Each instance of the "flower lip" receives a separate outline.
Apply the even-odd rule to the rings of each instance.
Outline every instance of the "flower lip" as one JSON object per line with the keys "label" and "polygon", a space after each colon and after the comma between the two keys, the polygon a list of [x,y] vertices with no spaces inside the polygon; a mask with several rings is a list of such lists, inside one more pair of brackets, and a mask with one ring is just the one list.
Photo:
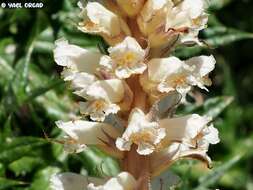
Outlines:
{"label": "flower lip", "polygon": [[72,139],[73,139],[76,144],[91,145],[103,145],[105,144],[98,139],[101,139],[105,141],[108,141],[107,137],[104,133],[110,134],[111,137],[115,139],[120,135],[118,131],[112,126],[104,123],[92,122],[81,120],[77,120],[75,121],[71,121],[67,122],[59,121],[56,122],[56,125],[61,129]]}
{"label": "flower lip", "polygon": [[130,173],[126,172],[122,172],[118,174],[118,175],[107,180],[93,177],[89,177],[73,173],[68,172],[64,173],[56,174],[50,177],[50,188],[52,188],[52,190],[113,190],[130,190],[134,189],[137,185],[137,181],[135,179]]}
{"label": "flower lip", "polygon": [[125,36],[130,35],[131,35],[131,32],[128,26],[122,18],[106,8],[104,6],[97,2],[88,2],[87,6],[85,8],[82,6],[79,7],[83,10],[82,11],[80,15],[83,19],[83,21],[79,23],[79,25],[78,29],[86,33],[94,34],[98,34],[102,36],[110,45],[113,45],[123,40]]}
{"label": "flower lip", "polygon": [[[199,44],[201,44],[198,39],[198,35],[199,31],[205,28],[208,20],[208,16],[205,12],[205,5],[204,0],[199,0],[195,1],[189,0],[180,1],[178,4],[172,1],[160,0],[148,0],[137,18],[137,22],[142,34],[148,38],[150,42],[150,46],[156,48],[169,46],[171,48],[181,43],[186,44],[192,42]],[[174,43],[174,39],[176,42]]]}
{"label": "flower lip", "polygon": [[152,171],[152,175],[157,175],[168,167],[176,161],[180,159],[189,158],[193,159],[197,159],[206,163],[210,168],[211,164],[211,160],[207,154],[209,144],[217,144],[219,141],[218,130],[214,128],[210,122],[212,118],[205,116],[200,116],[196,114],[192,114],[184,117],[173,118],[160,120],[159,123],[160,127],[166,129],[166,137],[162,140],[160,150],[159,152],[155,152],[151,157],[152,163],[151,169]]}
{"label": "flower lip", "polygon": [[108,49],[109,53],[109,56],[103,56],[100,61],[100,65],[104,67],[108,72],[112,73],[118,78],[123,79],[128,78],[133,74],[140,74],[144,72],[147,67],[145,63],[144,62],[146,54],[146,51],[143,49],[141,47],[135,39],[131,37],[127,36],[124,40],[124,41]]}
{"label": "flower lip", "polygon": [[155,152],[156,147],[165,136],[165,129],[160,129],[157,122],[150,122],[146,116],[140,109],[136,108],[134,108],[131,113],[129,119],[128,126],[122,136],[116,140],[116,145],[120,150],[125,151],[129,151],[133,143],[137,145],[138,146],[137,151],[138,153],[142,155],[146,155],[151,154],[154,150]]}
{"label": "flower lip", "polygon": [[185,101],[186,94],[190,91],[192,86],[197,86],[202,89],[207,90],[206,86],[211,85],[211,82],[207,75],[214,69],[215,61],[214,57],[212,56],[204,56],[194,57],[185,61],[181,61],[181,60],[175,57],[161,58],[162,59],[157,58],[153,59],[148,62],[148,72],[141,76],[140,81],[143,88],[146,92],[150,92],[154,93],[155,92],[163,94],[163,93],[167,93],[175,91],[179,92],[183,97],[181,102]]}

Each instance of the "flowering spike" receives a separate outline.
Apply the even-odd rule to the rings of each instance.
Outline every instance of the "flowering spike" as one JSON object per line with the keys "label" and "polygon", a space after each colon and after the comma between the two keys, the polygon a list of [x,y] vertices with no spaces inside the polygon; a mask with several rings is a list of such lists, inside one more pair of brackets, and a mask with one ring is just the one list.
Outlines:
{"label": "flowering spike", "polygon": [[[67,136],[63,142],[67,151],[76,153],[91,145],[95,145],[121,161],[122,170],[127,171],[107,180],[97,182],[91,179],[79,183],[80,176],[66,175],[59,175],[53,180],[55,190],[68,190],[72,181],[82,185],[82,189],[93,190],[151,190],[151,177],[157,176],[175,162],[181,159],[199,159],[211,167],[211,160],[207,154],[209,144],[215,144],[219,142],[218,131],[211,123],[211,118],[194,114],[175,118],[174,113],[178,105],[186,102],[186,96],[195,87],[208,91],[207,86],[211,86],[211,81],[208,77],[209,73],[214,70],[216,61],[213,56],[200,56],[191,58],[187,60],[181,60],[171,54],[177,45],[203,45],[198,38],[198,32],[206,27],[208,16],[205,12],[205,0],[109,0],[99,2],[88,2],[85,7],[79,3],[81,10],[81,21],[78,26],[81,31],[91,34],[100,35],[111,46],[103,51],[105,55],[96,51],[92,51],[70,44],[64,39],[56,41],[56,47],[54,51],[54,57],[57,64],[64,67],[62,74],[64,80],[69,82],[75,94],[84,99],[79,105],[81,114],[88,116],[92,121],[79,120],[68,122],[57,121],[56,125],[65,132]],[[162,185],[162,189],[168,188]]]}

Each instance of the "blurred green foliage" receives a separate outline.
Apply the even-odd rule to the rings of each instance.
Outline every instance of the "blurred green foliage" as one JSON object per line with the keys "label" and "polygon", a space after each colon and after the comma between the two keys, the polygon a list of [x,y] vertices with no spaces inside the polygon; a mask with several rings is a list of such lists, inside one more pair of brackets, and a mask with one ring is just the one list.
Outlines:
{"label": "blurred green foliage", "polygon": [[[5,189],[47,190],[50,175],[58,172],[69,171],[97,176],[112,176],[119,172],[118,162],[92,146],[83,153],[76,155],[67,155],[63,153],[61,145],[48,138],[56,138],[60,136],[60,132],[55,126],[54,122],[59,119],[68,120],[73,118],[78,112],[76,104],[77,97],[73,96],[59,76],[60,68],[54,63],[53,56],[54,41],[59,38],[64,37],[72,43],[88,48],[96,48],[101,40],[99,37],[90,36],[80,32],[75,27],[79,11],[74,0],[43,0],[44,7],[40,9],[0,9],[0,190]],[[215,126],[220,130],[221,143],[211,147],[209,153],[214,161],[214,168],[210,171],[197,161],[180,161],[171,168],[174,173],[181,177],[181,181],[177,189],[184,190],[194,189],[199,190],[215,189],[232,190],[253,190],[253,167],[252,163],[253,153],[253,105],[251,101],[253,94],[253,67],[252,63],[253,57],[252,49],[253,45],[253,1],[247,0],[209,0],[209,11],[210,15],[209,28],[201,33],[201,38],[209,44],[207,48],[193,47],[187,48],[181,46],[173,53],[181,58],[186,58],[196,55],[213,53],[217,60],[216,70],[212,75],[213,85],[208,93],[201,91],[205,101],[201,105],[193,103],[186,107],[180,107],[178,114],[184,114],[194,112],[214,116]]]}

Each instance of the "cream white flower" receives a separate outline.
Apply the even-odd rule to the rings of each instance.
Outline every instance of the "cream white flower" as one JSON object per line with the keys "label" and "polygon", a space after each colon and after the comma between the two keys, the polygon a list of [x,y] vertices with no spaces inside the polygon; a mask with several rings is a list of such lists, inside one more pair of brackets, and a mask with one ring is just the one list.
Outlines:
{"label": "cream white flower", "polygon": [[50,177],[50,189],[53,190],[81,190],[88,189],[86,188],[90,180],[93,181],[91,177],[89,180],[87,176],[85,176],[79,175],[74,173],[66,172],[67,173],[56,174]]}
{"label": "cream white flower", "polygon": [[56,63],[61,66],[65,67],[75,73],[78,72],[80,73],[83,72],[90,74],[94,74],[99,66],[99,61],[102,55],[99,52],[93,51],[88,50],[75,45],[69,44],[67,40],[61,39],[60,39],[55,42],[56,47],[54,50],[54,58]]}
{"label": "cream white flower", "polygon": [[80,175],[73,173],[68,172],[66,173],[59,174],[53,175],[50,179],[50,186],[52,190],[133,190],[137,184],[137,182],[134,177],[130,174],[126,172],[122,172],[115,177],[110,178],[107,182],[105,179],[103,179],[97,178]]}
{"label": "cream white flower", "polygon": [[216,62],[215,58],[211,55],[212,56],[203,56],[195,57],[191,58],[186,61],[186,64],[192,67],[194,67],[194,69],[191,76],[188,77],[189,84],[190,84],[193,86],[198,86],[199,88],[207,90],[208,89],[204,86],[210,86],[212,83],[208,76],[209,73],[214,70]]}
{"label": "cream white flower", "polygon": [[[110,125],[104,123],[92,122],[81,120],[77,120],[75,121],[71,121],[67,122],[59,121],[56,122],[56,125],[61,129],[68,135],[65,144],[67,145],[66,147],[66,151],[70,150],[71,147],[71,152],[79,152],[84,149],[86,145],[97,145],[102,147],[107,145],[104,143],[109,143],[110,139],[109,140],[107,135],[109,135],[111,139],[116,139],[120,134],[115,128]],[[76,147],[78,150],[76,151],[72,150]],[[80,147],[81,145],[82,149],[80,151]]]}
{"label": "cream white flower", "polygon": [[177,118],[165,119],[159,121],[159,124],[161,128],[165,128],[166,130],[166,136],[165,140],[169,142],[180,142],[192,148],[208,144],[217,144],[219,141],[217,128],[216,130],[213,126],[214,125],[207,125],[211,122],[212,118],[205,116],[200,116],[196,114],[191,115]]}
{"label": "cream white flower", "polygon": [[71,81],[71,86],[72,84],[73,89],[77,90],[77,91],[86,89],[90,85],[97,80],[97,79],[94,74],[96,73],[99,67],[99,61],[102,55],[99,52],[93,51],[88,50],[68,43],[68,41],[63,39],[60,39],[55,42],[56,46],[54,50],[54,56],[55,62],[59,65],[64,67],[64,69],[62,73],[62,75],[65,81]]}
{"label": "cream white flower", "polygon": [[145,52],[134,38],[130,37],[126,37],[124,41],[120,43],[115,46],[108,49],[109,53],[109,56],[104,56],[101,58],[100,65],[104,66],[106,70],[112,73],[117,77],[122,79],[130,77],[133,74],[139,74],[143,73],[147,66],[144,64]]}
{"label": "cream white flower", "polygon": [[205,4],[204,0],[198,0],[194,1],[190,0],[184,0],[176,6],[172,7],[169,8],[169,11],[167,11],[167,17],[165,29],[166,31],[172,28],[175,29],[183,28],[185,27],[191,29],[198,29],[200,30],[204,28],[207,21],[207,15],[204,13],[205,9]]}
{"label": "cream white flower", "polygon": [[167,10],[166,9],[167,6],[173,6],[173,5],[172,1],[164,0],[147,0],[140,14],[137,19],[138,25],[142,33],[147,36],[153,33],[158,29],[161,24],[165,22],[166,14]]}
{"label": "cream white flower", "polygon": [[98,77],[102,73],[98,71],[100,67],[99,62],[101,57],[100,53],[89,51],[74,45],[70,45],[66,40],[58,40],[56,43],[56,47],[54,51],[55,60],[57,64],[65,67],[65,70],[61,73],[66,81],[71,81],[71,86],[75,91],[73,92],[77,95],[87,99],[87,102],[81,104],[80,108],[82,113],[86,115],[91,115],[91,119],[98,121],[103,121],[107,115],[111,113],[115,114],[120,110],[120,106],[117,105],[117,103],[121,103],[122,99],[124,99],[125,93],[124,89],[126,85],[121,80],[117,79],[100,80]]}
{"label": "cream white flower", "polygon": [[150,154],[154,151],[156,147],[165,136],[166,135],[165,130],[165,129],[159,127],[158,123],[149,121],[145,114],[140,109],[137,108],[133,109],[129,117],[128,125],[126,129],[121,138],[116,139],[116,146],[122,151],[129,151],[131,148],[131,146],[134,142],[134,144],[138,145],[137,152],[142,155],[146,155]]}
{"label": "cream white flower", "polygon": [[117,175],[117,176],[110,179],[104,184],[102,185],[98,185],[96,186],[95,184],[91,183],[87,186],[87,190],[133,190],[137,186],[137,182],[134,177],[130,174],[126,172],[121,172],[121,173]]}
{"label": "cream white flower", "polygon": [[85,102],[80,102],[80,112],[85,115],[90,115],[90,118],[94,121],[104,121],[105,117],[109,115],[110,114],[116,114],[120,109],[120,108],[117,104],[113,104],[105,100],[99,99],[97,100],[93,100]]}
{"label": "cream white flower", "polygon": [[154,175],[160,172],[179,159],[186,158],[193,158],[198,159],[205,162],[210,166],[211,160],[207,154],[209,144],[215,144],[219,143],[218,130],[214,128],[212,124],[209,124],[212,119],[206,116],[200,116],[196,114],[193,114],[188,116],[176,118],[164,119],[159,121],[159,127],[166,129],[166,136],[163,140],[160,145],[160,151],[153,154],[151,160]]}
{"label": "cream white flower", "polygon": [[83,91],[79,91],[77,94],[87,99],[87,102],[81,102],[80,105],[80,109],[81,113],[86,115],[90,115],[92,120],[99,121],[103,121],[110,113],[114,114],[118,112],[121,108],[116,104],[122,101],[123,101],[124,95],[124,86],[123,81],[122,81],[118,79],[112,79],[108,80],[96,81]]}
{"label": "cream white flower", "polygon": [[199,57],[195,57],[185,61],[182,61],[175,57],[171,57],[160,59],[152,59],[148,64],[148,70],[145,74],[141,76],[140,81],[143,87],[146,92],[152,92],[168,93],[174,91],[176,91],[183,95],[183,99],[186,94],[190,91],[192,86],[197,86],[201,88],[207,90],[204,85],[212,85],[208,78],[208,74],[214,69],[215,61],[214,56],[201,56]]}
{"label": "cream white flower", "polygon": [[[181,17],[181,19],[185,21],[181,23],[179,22],[178,22],[180,27],[182,28],[184,27],[188,28],[188,32],[187,32],[180,36],[180,42],[183,43],[196,43],[201,44],[198,39],[198,35],[200,30],[202,30],[206,27],[208,20],[208,16],[205,12],[206,4],[205,0],[197,0],[193,2],[192,0],[185,0],[178,6],[179,10],[182,15],[178,14],[179,15],[174,18],[180,20],[179,18]],[[168,16],[167,18],[166,29],[174,25],[170,21],[170,16]],[[187,21],[183,18],[183,14],[188,18]]]}
{"label": "cream white flower", "polygon": [[83,19],[83,21],[79,23],[79,27],[78,28],[82,31],[88,33],[101,35],[110,45],[113,45],[123,40],[125,36],[130,35],[131,35],[131,33],[127,25],[124,20],[114,13],[105,8],[104,6],[96,2],[88,2],[87,6],[85,8],[79,3],[80,8],[82,9],[81,16]]}
{"label": "cream white flower", "polygon": [[[204,0],[199,0],[195,1],[189,0],[184,0],[178,3],[175,3],[171,0],[158,0],[160,1],[152,0],[148,0],[142,11],[138,19],[138,24],[142,33],[148,37],[151,47],[157,47],[170,44],[175,41],[178,41],[182,43],[190,43],[195,42],[199,43],[197,38],[199,31],[205,28],[208,18],[206,14],[204,13],[205,9],[205,4]],[[178,39],[177,35],[180,35],[179,39]]]}

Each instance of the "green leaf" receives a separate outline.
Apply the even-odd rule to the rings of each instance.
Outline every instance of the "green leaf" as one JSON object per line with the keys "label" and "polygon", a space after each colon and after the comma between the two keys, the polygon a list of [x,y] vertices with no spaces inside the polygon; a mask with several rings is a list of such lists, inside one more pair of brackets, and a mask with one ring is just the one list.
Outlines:
{"label": "green leaf", "polygon": [[9,179],[3,178],[0,177],[0,190],[6,190],[7,188],[14,187],[22,185],[25,185],[26,183],[19,181]]}
{"label": "green leaf", "polygon": [[0,177],[3,177],[5,174],[5,167],[1,162],[0,164]]}
{"label": "green leaf", "polygon": [[232,103],[233,99],[233,97],[225,96],[221,96],[223,97],[217,97],[211,98],[207,100],[202,104],[204,105],[197,106],[193,105],[191,106],[189,105],[185,106],[184,110],[181,110],[180,114],[186,114],[197,113],[202,115],[206,115],[211,117],[214,118],[218,117],[223,111],[225,109]]}
{"label": "green leaf", "polygon": [[9,118],[8,116],[4,124],[2,130],[0,127],[0,143],[4,143],[4,142],[6,139],[7,138],[11,136],[12,136],[11,125],[11,118],[12,118],[10,114]]}
{"label": "green leaf", "polygon": [[173,55],[182,59],[187,59],[193,56],[196,56],[201,54],[201,53],[205,48],[206,47],[194,46],[192,47],[177,47],[175,51],[174,50]]}
{"label": "green leaf", "polygon": [[39,53],[47,53],[51,54],[53,53],[54,45],[54,40],[53,36],[54,36],[53,32],[54,32],[52,28],[50,27],[47,28],[39,34],[38,38],[37,39],[34,43],[34,52]]}
{"label": "green leaf", "polygon": [[208,187],[214,184],[231,168],[240,161],[242,157],[241,155],[237,155],[225,163],[224,163],[220,166],[213,169],[210,173],[206,175],[201,177],[199,180],[200,185],[194,190],[201,190],[206,187]]}
{"label": "green leaf", "polygon": [[38,138],[32,137],[20,137],[16,138],[8,138],[4,144],[0,145],[1,150],[0,155],[0,162],[7,164],[19,159],[24,156],[36,153],[36,149],[48,143],[46,140]]}
{"label": "green leaf", "polygon": [[214,10],[218,10],[224,7],[233,1],[231,0],[208,0],[208,6],[209,10],[213,11]]}
{"label": "green leaf", "polygon": [[32,100],[39,96],[44,94],[52,89],[53,89],[58,86],[64,83],[64,81],[59,79],[56,79],[51,81],[50,80],[49,84],[45,85],[46,86],[39,87],[35,89],[32,89],[29,93],[27,99],[23,102],[27,102]]}
{"label": "green leaf", "polygon": [[115,160],[102,152],[98,149],[94,147],[89,147],[91,148],[87,148],[83,153],[79,154],[80,159],[83,164],[83,166],[89,173],[89,175],[94,176],[100,177],[107,176],[114,176],[118,174],[120,170],[119,171],[119,166],[116,160]]}
{"label": "green leaf", "polygon": [[25,175],[30,172],[38,166],[42,164],[43,164],[44,161],[39,157],[29,157],[25,156],[9,164],[8,168],[15,173],[16,176],[21,175]]}
{"label": "green leaf", "polygon": [[49,186],[50,182],[50,177],[55,174],[60,172],[61,170],[57,167],[52,167],[50,166],[38,171],[37,172],[34,177],[33,182],[28,190],[50,190]]}
{"label": "green leaf", "polygon": [[239,40],[248,39],[253,39],[253,33],[246,32],[232,28],[228,28],[223,26],[218,26],[214,27],[210,27],[204,30],[203,34],[204,38],[204,39],[210,46],[215,47],[223,46],[234,42]]}
{"label": "green leaf", "polygon": [[177,47],[173,53],[176,56],[185,59],[190,58],[190,57],[199,55],[205,50],[215,49],[216,48],[227,45],[240,40],[251,39],[253,39],[253,33],[251,33],[232,28],[229,28],[219,24],[217,20],[216,21],[212,20],[214,22],[219,25],[215,26],[209,27],[202,32],[202,40],[207,44],[203,46],[184,47],[181,46]]}

